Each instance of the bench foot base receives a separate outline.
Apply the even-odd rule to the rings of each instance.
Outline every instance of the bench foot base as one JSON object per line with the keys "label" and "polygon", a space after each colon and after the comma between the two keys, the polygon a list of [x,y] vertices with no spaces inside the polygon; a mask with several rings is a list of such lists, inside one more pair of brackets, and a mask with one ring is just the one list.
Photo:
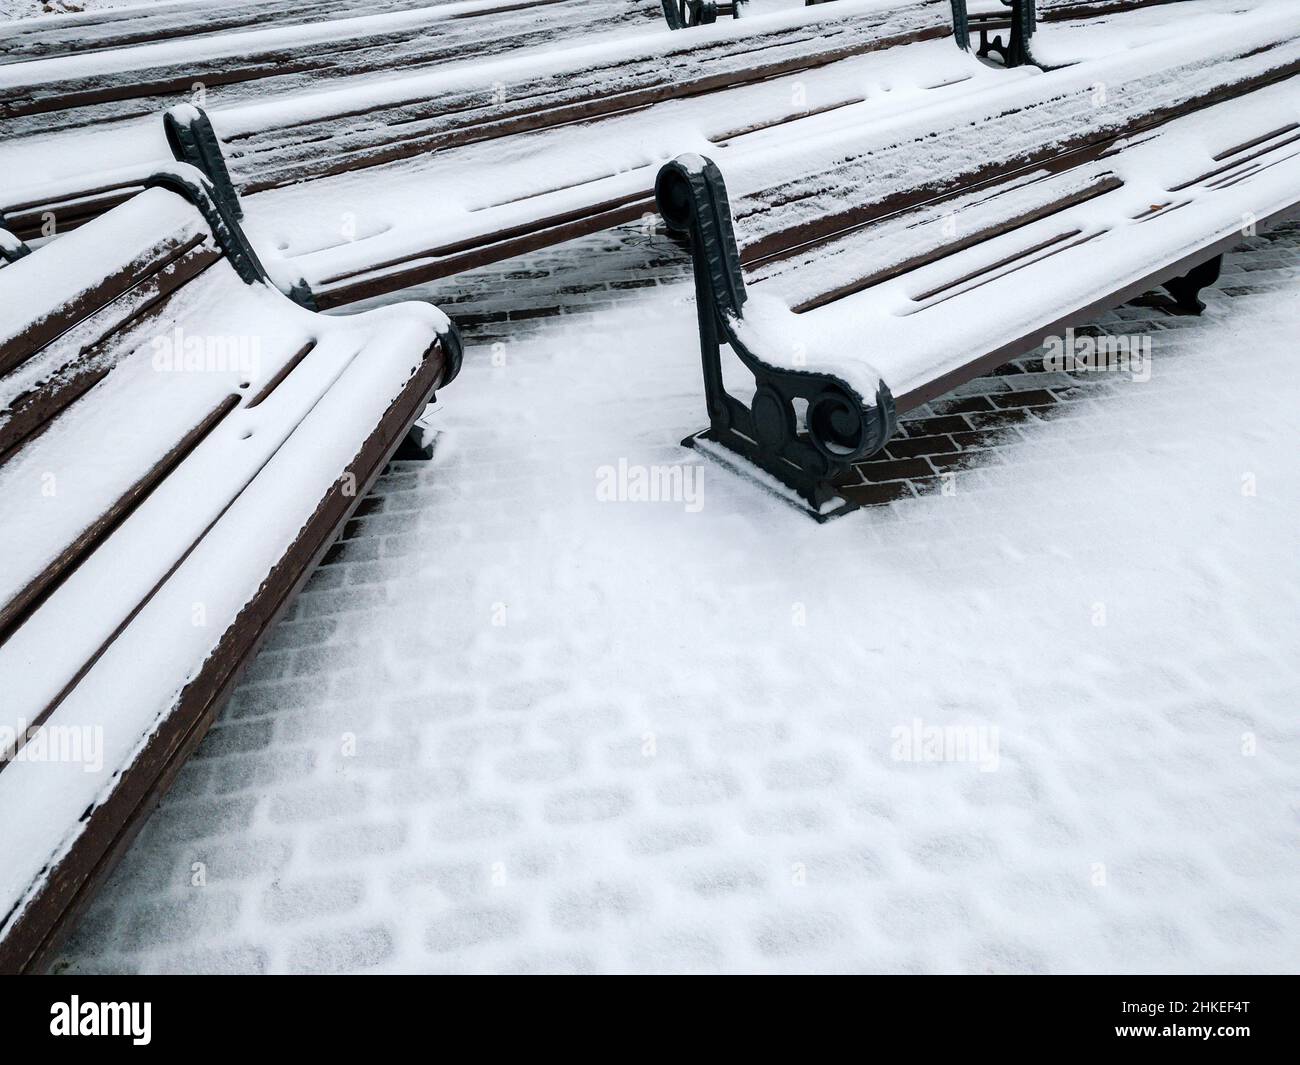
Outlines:
{"label": "bench foot base", "polygon": [[1165,282],[1163,287],[1174,299],[1174,313],[1189,316],[1200,316],[1205,309],[1205,303],[1198,297],[1201,291],[1217,282],[1220,276],[1223,256],[1219,255],[1196,267],[1184,275]]}
{"label": "bench foot base", "polygon": [[796,478],[779,477],[764,465],[757,464],[730,444],[719,439],[719,434],[712,428],[699,431],[682,440],[682,446],[696,450],[724,469],[758,486],[766,492],[821,524],[859,509],[860,505],[850,501],[832,491],[818,508],[810,500],[811,489],[809,485],[797,485],[790,482]]}

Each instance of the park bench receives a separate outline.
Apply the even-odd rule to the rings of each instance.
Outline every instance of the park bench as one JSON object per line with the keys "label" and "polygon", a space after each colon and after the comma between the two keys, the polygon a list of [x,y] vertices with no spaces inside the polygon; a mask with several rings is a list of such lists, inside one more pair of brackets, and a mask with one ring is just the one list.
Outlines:
{"label": "park bench", "polygon": [[[858,3],[853,18],[795,11],[754,33],[739,30],[759,19],[716,27],[707,43],[640,52],[620,43],[580,68],[557,56],[555,71],[531,78],[505,99],[484,98],[484,89],[460,94],[471,102],[449,113],[447,97],[431,94],[336,120],[296,104],[210,116],[194,107],[175,108],[165,118],[174,156],[204,170],[237,214],[241,197],[250,196],[249,230],[261,245],[286,246],[281,285],[323,310],[444,277],[652,215],[656,163],[683,143],[723,144],[739,152],[753,135],[774,134],[806,118],[852,121],[851,107],[864,102],[861,83],[881,54],[932,43],[952,69],[916,62],[919,93],[898,93],[896,107],[917,107],[965,82],[995,79],[999,73],[966,61],[948,45],[950,5],[925,1],[908,4]],[[475,174],[490,168],[496,189],[458,216],[407,210],[402,226],[371,220],[365,232],[339,236],[336,218],[393,203],[399,189],[413,190],[421,204],[440,175]],[[271,236],[290,200],[315,231],[292,242]],[[795,104],[795,95],[822,79],[829,86],[817,104]],[[664,117],[671,103],[676,116],[692,115],[691,125]],[[418,169],[394,165],[415,157],[428,161]],[[739,108],[732,101],[741,96],[758,106]],[[595,158],[577,149],[579,142],[592,145]],[[617,131],[644,128],[641,138]]]}
{"label": "park bench", "polygon": [[[237,190],[243,195],[417,159],[463,146],[639,112],[675,100],[713,101],[731,89],[816,71],[898,45],[945,38],[952,33],[950,0],[840,0],[840,4],[718,24],[704,34],[646,33],[633,38],[464,64],[442,72],[406,75],[356,88],[340,88],[218,109],[206,107]],[[130,196],[142,179],[169,159],[157,121],[81,131],[82,136],[0,138],[0,166],[10,178],[0,189],[0,210],[17,236],[30,240],[52,227],[63,233]],[[770,96],[754,123],[792,117],[790,90]],[[650,179],[644,183],[638,211],[650,210]]]}
{"label": "park bench", "polygon": [[1180,39],[1042,74],[926,113],[921,120],[788,144],[784,151],[722,171],[707,159],[689,154],[664,166],[657,182],[657,202],[667,224],[690,235],[709,428],[684,441],[798,499],[820,518],[849,510],[873,491],[856,464],[889,446],[898,416],[1142,293],[1164,286],[1175,313],[1200,313],[1199,291],[1217,278],[1220,256],[1248,233],[1294,211],[1300,196],[1300,25],[1283,9],[1264,17],[1242,17],[1230,41],[1221,34]]}
{"label": "park bench", "polygon": [[461,348],[450,322],[431,305],[402,304],[352,316],[328,317],[299,308],[270,285],[236,222],[223,215],[198,172],[178,167],[153,179],[136,197],[82,228],[0,269],[0,525],[6,533],[0,582],[0,973],[37,969],[195,747],[278,616],[285,610],[430,399],[458,370]]}
{"label": "park bench", "polygon": [[466,0],[462,3],[437,3],[327,20],[165,40],[0,64],[0,138],[75,129],[154,112],[181,99],[199,99],[213,107],[339,83],[360,88],[371,77],[443,66],[566,41],[586,41],[603,34],[643,32],[659,26],[660,9],[650,0]]}

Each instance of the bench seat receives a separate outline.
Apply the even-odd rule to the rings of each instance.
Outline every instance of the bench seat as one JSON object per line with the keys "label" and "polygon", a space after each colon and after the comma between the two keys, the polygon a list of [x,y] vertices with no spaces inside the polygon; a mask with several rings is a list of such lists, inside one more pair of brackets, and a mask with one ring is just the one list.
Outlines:
{"label": "bench seat", "polygon": [[[319,316],[292,303],[267,282],[241,233],[220,213],[200,175],[170,175],[101,218],[0,270],[0,524],[7,532],[0,587],[0,854],[0,972],[38,967],[204,732],[262,641],[437,389],[456,375],[460,345],[446,316],[424,304],[403,304],[344,318]],[[75,735],[97,751],[95,762],[48,759],[42,752]]]}
{"label": "bench seat", "polygon": [[[1300,198],[1300,25],[1276,11],[1241,21],[1232,39],[1188,38],[1043,75],[879,129],[792,144],[785,153],[729,167],[726,187],[717,166],[696,156],[680,159],[661,172],[658,199],[667,221],[692,233],[712,429],[705,443],[723,443],[793,487],[816,511],[841,508],[852,463],[884,447],[898,411],[911,409],[1129,298],[1168,282],[1178,311],[1197,313],[1196,291],[1218,275],[1211,263],[1247,231],[1291,212]],[[718,342],[727,342],[755,374],[757,392],[741,401],[726,393],[714,363]],[[811,404],[801,415],[795,398]]]}

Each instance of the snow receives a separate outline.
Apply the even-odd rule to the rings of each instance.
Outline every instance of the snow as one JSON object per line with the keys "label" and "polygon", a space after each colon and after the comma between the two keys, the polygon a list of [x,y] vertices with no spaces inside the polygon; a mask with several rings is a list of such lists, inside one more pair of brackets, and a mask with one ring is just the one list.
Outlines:
{"label": "snow", "polygon": [[[260,242],[280,250],[316,288],[389,262],[435,263],[440,249],[627,196],[649,195],[659,163],[679,152],[696,150],[716,159],[734,188],[770,184],[853,154],[861,163],[849,184],[879,192],[933,168],[949,169],[959,153],[976,159],[991,146],[984,124],[1007,125],[1003,110],[1038,102],[1016,121],[1016,139],[996,147],[1009,153],[1018,144],[1037,144],[1064,128],[1119,124],[1130,109],[1149,107],[1154,95],[1171,100],[1192,97],[1237,72],[1278,63],[1277,52],[1243,62],[1212,62],[1206,57],[1281,39],[1295,49],[1293,13],[1277,5],[1262,4],[1225,40],[1218,6],[1182,26],[1176,40],[1144,37],[1145,46],[1050,74],[995,70],[955,51],[947,39],[896,47],[697,98],[666,101],[646,110],[432,153],[386,166],[301,183],[245,198],[249,229]],[[240,130],[273,129],[306,116],[304,99],[227,111],[217,117],[237,179],[268,182],[311,171],[313,154],[326,163],[366,142],[340,134],[319,140],[325,129],[311,123],[295,130],[304,150],[256,137],[240,142]],[[615,42],[556,53],[551,65],[573,72],[598,68],[618,57],[671,52],[666,43]],[[434,100],[454,91],[474,95],[463,73],[377,83],[365,102],[394,104],[422,85]],[[931,5],[868,10],[877,22],[854,25],[856,35],[891,34],[936,15]],[[493,84],[511,85],[510,98],[525,98],[516,62],[506,60],[474,72],[483,93]],[[762,20],[822,32],[813,15],[840,7],[827,5]],[[309,104],[326,110],[362,103],[351,96],[316,95]],[[644,77],[644,60],[619,70],[617,85],[635,86]],[[807,206],[819,210],[845,193],[833,186]],[[1098,83],[1110,88],[1106,107],[1093,103]],[[714,68],[689,55],[691,76]],[[946,137],[926,139],[928,129],[950,124]],[[530,83],[544,84],[545,67],[529,71]],[[1063,117],[1061,98],[1072,94],[1072,113]],[[891,165],[885,148],[894,148],[902,163]],[[846,28],[830,19],[825,32]]]}
{"label": "snow", "polygon": [[[433,463],[399,468],[374,566],[350,568],[332,641],[292,654],[297,684],[318,684],[303,707],[228,714],[83,927],[70,959],[74,968],[432,971],[1294,971],[1300,928],[1295,818],[1300,624],[1297,289],[1212,301],[1205,320],[1155,329],[1151,379],[1121,382],[1077,417],[1030,424],[958,490],[815,524],[786,500],[677,442],[704,424],[691,284],[682,281],[595,313],[475,346],[430,422],[441,432]],[[0,775],[1,838],[0,901],[15,898],[71,843],[80,816],[147,740],[165,709],[345,463],[443,319],[430,307],[321,319],[228,275],[184,309],[196,332],[257,331],[277,353],[318,332],[318,347],[265,405],[237,410],[0,651],[5,724],[41,708],[104,641],[128,597],[144,608],[55,712],[52,724],[105,723],[105,776],[75,764],[9,764]],[[779,130],[714,140],[785,80],[730,95],[711,118],[688,102],[551,138],[512,138],[496,170],[485,148],[385,171],[384,189],[333,178],[248,198],[250,223],[283,253],[337,268],[340,213],[353,209],[359,235],[388,234],[417,211],[451,225],[534,190],[538,159],[635,191],[676,150],[723,156],[738,206],[785,169],[843,163],[846,134],[880,150],[924,124],[1064,84],[1079,102],[1097,70],[1144,99],[1207,90],[1206,37],[1240,49],[1274,38],[1293,8],[1264,5],[1165,42],[1157,25],[1121,40],[1118,20],[1076,40],[1095,66],[1058,75],[986,71],[942,41],[801,76],[821,101],[864,100],[811,119],[796,150]],[[65,519],[21,515],[24,486],[49,469],[70,474],[82,515],[138,465],[146,442],[172,438],[203,403],[242,384],[229,374],[159,409],[142,346],[98,388],[126,413],[86,415],[80,437],[103,443],[76,482],[68,426],[53,426],[0,474],[14,574],[43,562]],[[1288,84],[1113,160],[1131,186],[1106,223],[1201,167],[1214,150],[1273,128],[1296,110]],[[140,166],[157,121],[0,146],[0,160],[32,187],[78,176],[68,146],[107,167]],[[850,299],[826,323],[826,353],[870,346],[869,360],[899,392],[917,355],[895,312],[915,294],[897,284],[882,303]],[[49,299],[47,263],[84,285],[87,247],[113,226],[103,219],[0,271],[6,307]],[[700,480],[702,505],[602,498],[602,470],[663,465]],[[1212,232],[1229,232],[1249,207],[1294,195],[1294,171],[1278,165],[1229,188],[1191,190],[1213,207]],[[1136,258],[1192,239],[1174,214],[1125,230]],[[1014,301],[1002,290],[997,301],[958,297],[971,335],[990,336]],[[775,332],[798,281],[774,277],[748,307]],[[366,85],[374,99],[438,88],[438,74]],[[962,754],[915,749],[934,728],[976,738]],[[241,758],[239,728],[265,734],[266,759]],[[1080,260],[1059,285],[1097,286],[1099,265]],[[851,6],[764,15],[788,27]],[[926,160],[914,157],[870,180],[909,181]],[[1150,55],[1183,75],[1141,78]],[[926,374],[952,351],[933,336]],[[156,220],[161,191],[132,202]],[[956,148],[972,157],[989,145],[973,135]],[[150,240],[146,227],[123,224],[128,243]],[[192,625],[195,602],[222,623]],[[1213,18],[1244,6],[1206,0]],[[936,88],[954,70],[977,82]],[[218,519],[189,557],[177,551]]]}
{"label": "snow", "polygon": [[32,18],[44,15],[74,14],[84,12],[105,11],[139,4],[139,0],[0,0],[0,17],[12,19]]}
{"label": "snow", "polygon": [[[617,307],[467,350],[466,370],[442,399],[438,453],[417,486],[389,495],[383,561],[348,569],[348,582],[382,566],[383,606],[359,583],[309,675],[261,682],[207,758],[196,764],[69,956],[73,969],[485,971],[1295,971],[1300,863],[1294,827],[1300,576],[1294,561],[1300,477],[1294,458],[1300,381],[1293,371],[1298,294],[1212,299],[1207,319],[1155,335],[1154,373],[1073,417],[1036,425],[958,493],[858,513],[821,526],[749,482],[706,462],[702,507],[597,500],[602,465],[700,462],[676,442],[705,421],[689,283]],[[992,728],[983,761],[905,761],[894,756],[920,726]],[[273,745],[248,754],[231,745],[240,729],[268,729]],[[205,865],[206,888],[190,886],[194,861]]]}

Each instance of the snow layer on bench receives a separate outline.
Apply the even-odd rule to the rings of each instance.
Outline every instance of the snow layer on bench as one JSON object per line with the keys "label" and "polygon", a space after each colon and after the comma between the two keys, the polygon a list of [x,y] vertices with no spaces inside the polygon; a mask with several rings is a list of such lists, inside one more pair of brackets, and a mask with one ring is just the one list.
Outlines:
{"label": "snow layer on bench", "polygon": [[[77,240],[50,242],[39,258],[29,255],[5,272],[3,314],[0,318],[0,343],[21,336],[33,325],[44,319],[49,310],[66,304],[103,281],[106,261],[123,265],[142,258],[164,238],[176,235],[182,239],[206,231],[204,222],[195,209],[177,196],[157,191],[124,204],[120,215],[105,223],[91,222]],[[0,408],[5,407],[27,384],[21,373],[0,380]]]}
{"label": "snow layer on bench", "polygon": [[[623,43],[588,43],[491,62],[477,61],[433,74],[368,76],[343,89],[283,94],[259,103],[210,110],[218,132],[227,137],[264,130],[273,147],[284,145],[291,124],[321,121],[327,134],[345,131],[352,112],[416,101],[439,101],[476,93],[490,101],[498,91],[527,96],[528,87],[542,82],[577,92],[579,75],[605,65],[599,75],[602,92],[629,81],[631,68],[639,69],[641,78],[667,78],[703,51],[725,57],[745,48],[745,41],[762,34],[770,39],[760,54],[766,57],[794,29],[806,35],[821,26],[830,37],[850,30],[870,36],[878,25],[902,32],[924,27],[932,31],[946,25],[947,0],[915,0],[903,7],[880,0],[840,0],[836,3],[784,11],[752,19],[730,20],[686,34],[643,33]],[[115,121],[79,131],[0,139],[0,169],[7,171],[7,183],[0,190],[0,206],[66,195],[112,181],[137,179],[170,158],[159,120],[151,117]],[[265,157],[246,162],[254,176],[264,176],[270,165]],[[791,56],[807,55],[807,50],[786,40]],[[369,197],[349,208],[361,211]],[[751,62],[742,54],[733,66]],[[234,172],[239,177],[239,162],[231,159]]]}
{"label": "snow layer on bench", "polygon": [[217,34],[0,64],[0,134],[7,136],[85,126],[117,117],[143,114],[198,93],[213,106],[262,98],[268,94],[311,90],[320,85],[359,86],[394,69],[444,68],[509,53],[529,54],[567,43],[569,39],[622,37],[650,32],[669,33],[657,0],[555,0],[518,6],[495,0],[470,0],[460,3],[228,34]]}
{"label": "snow layer on bench", "polygon": [[[1197,207],[1138,226],[1127,219],[1162,199],[1153,175],[1165,175],[1169,186],[1211,168],[1213,155],[1243,141],[1242,128],[1265,132],[1296,119],[1294,85],[1288,83],[1178,121],[1158,145],[1138,145],[1124,156],[1127,188],[914,273],[797,317],[785,308],[833,287],[826,274],[852,280],[921,250],[909,240],[886,245],[863,235],[843,241],[821,270],[815,264],[782,277],[775,294],[755,293],[746,307],[740,338],[770,359],[807,349],[809,368],[833,370],[865,396],[874,395],[880,374],[898,396],[1033,328],[1086,305],[1120,285],[1115,259],[1141,274],[1186,256],[1241,227],[1250,212],[1261,218],[1294,200],[1295,172],[1283,167],[1241,186],[1202,192]],[[931,110],[928,125],[909,115],[894,127],[884,124],[850,144],[842,136],[801,143],[799,152],[732,167],[727,172],[742,248],[799,220],[910,189],[936,173],[974,171],[988,149],[1012,158],[1058,139],[1122,125],[1126,115],[1208,92],[1229,72],[1233,78],[1248,75],[1253,64],[1273,65],[1300,54],[1293,22],[1272,16],[1253,23],[1232,44],[1237,52],[1271,40],[1283,20],[1293,35],[1281,50],[1216,65],[1212,57],[1180,66],[1188,42],[1147,48],[1146,57],[1166,60],[1141,67],[1147,74],[1125,83],[1119,58],[1080,65],[1025,84],[1017,110],[1010,110],[1016,90],[989,93],[975,101]],[[1115,228],[1105,240],[1044,260],[1044,268],[1015,272],[927,310],[910,303],[910,294],[927,291],[927,279],[937,284],[1068,229],[1070,217],[1082,218],[1084,232]],[[1110,94],[1104,108],[1091,103],[1093,78],[1102,78]],[[795,205],[764,213],[767,204],[785,200],[804,187],[814,188]],[[983,228],[978,211],[955,218],[972,232]],[[805,166],[825,159],[825,172],[812,181]],[[1115,241],[1129,242],[1127,253],[1105,252]],[[746,185],[758,179],[769,184],[748,196]],[[1111,160],[1089,172],[1117,168]]]}
{"label": "snow layer on bench", "polygon": [[1046,22],[1041,19],[1046,10],[1040,10],[1040,20],[1030,46],[1035,61],[1046,66],[1056,66],[1114,54],[1190,32],[1200,32],[1209,24],[1217,24],[1222,33],[1232,34],[1237,16],[1250,13],[1272,4],[1276,6],[1277,0],[1177,0],[1142,8],[1105,14],[1067,22]]}
{"label": "snow layer on bench", "polygon": [[[433,250],[463,241],[489,242],[494,233],[636,194],[649,196],[659,164],[677,154],[693,150],[714,158],[727,174],[758,182],[787,166],[792,177],[818,165],[819,157],[805,148],[823,135],[834,149],[837,134],[856,132],[869,145],[873,130],[895,131],[906,117],[918,131],[944,120],[941,103],[958,112],[982,92],[990,91],[989,114],[1034,96],[1037,70],[998,71],[961,54],[945,39],[887,49],[701,98],[666,101],[639,112],[442,151],[408,161],[270,191],[246,199],[251,231],[264,243],[295,259],[293,268],[315,285],[401,258],[434,260]],[[1092,74],[1074,74],[1074,83],[1092,90],[1092,77],[1132,77],[1141,61],[1127,58]],[[1212,42],[1222,34],[1221,22],[1207,16],[1196,42]],[[950,166],[950,141],[937,150],[943,166]],[[1151,62],[1172,62],[1164,43]],[[737,136],[727,134],[767,124],[772,127]],[[882,183],[868,165],[864,182]],[[1194,50],[1194,45],[1178,51],[1178,60]]]}
{"label": "snow layer on bench", "polygon": [[[178,324],[190,337],[256,337],[265,351],[284,359],[306,335],[317,338],[316,348],[258,405],[237,407],[0,648],[0,688],[5,694],[0,724],[17,732],[37,718],[87,661],[95,663],[44,725],[48,728],[102,728],[103,765],[90,773],[85,765],[16,760],[0,768],[0,915],[26,896],[81,832],[81,814],[104,796],[172,708],[173,703],[369,436],[447,322],[429,305],[407,304],[349,317],[314,316],[263,285],[246,285],[226,263],[217,263],[168,303],[168,329]],[[4,505],[24,508],[4,521],[17,523],[15,569],[37,563],[50,544],[26,533],[42,528],[65,541],[80,519],[55,505],[25,526],[42,471],[56,470],[84,489],[69,501],[77,512],[133,482],[149,459],[143,444],[163,447],[207,401],[239,390],[238,372],[167,373],[153,368],[151,339],[141,335],[136,354],[3,468]],[[74,235],[23,260],[42,270],[47,252],[88,243],[94,234]],[[279,365],[268,359],[249,380],[248,396],[274,377]],[[140,602],[144,608],[116,638],[111,635]],[[95,225],[111,232],[112,213]],[[145,202],[169,195],[159,191],[141,195]],[[202,624],[195,622],[196,603],[203,606]]]}
{"label": "snow layer on bench", "polygon": [[[543,217],[584,210],[629,194],[650,197],[660,164],[685,150],[707,153],[721,162],[738,155],[760,158],[776,147],[815,133],[860,126],[948,98],[956,99],[1002,81],[998,73],[955,52],[947,41],[933,41],[861,57],[700,98],[666,102],[643,111],[446,151],[406,163],[302,184],[251,196],[245,200],[251,231],[295,260],[293,266],[314,282],[465,240],[488,241],[492,235]],[[1002,76],[1017,80],[1034,76],[1017,72]]]}

